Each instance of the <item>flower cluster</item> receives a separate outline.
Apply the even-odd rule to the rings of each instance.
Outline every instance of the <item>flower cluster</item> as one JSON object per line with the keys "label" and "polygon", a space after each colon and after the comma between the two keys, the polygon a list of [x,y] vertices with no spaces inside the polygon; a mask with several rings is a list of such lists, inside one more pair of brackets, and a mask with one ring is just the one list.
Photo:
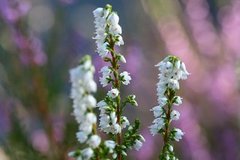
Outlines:
{"label": "flower cluster", "polygon": [[[102,67],[100,71],[102,75],[100,78],[100,83],[103,87],[110,86],[111,88],[107,93],[106,97],[101,101],[97,105],[100,111],[100,121],[99,125],[101,130],[106,133],[112,136],[116,141],[116,146],[114,151],[117,151],[117,156],[114,158],[122,159],[122,156],[126,156],[127,149],[133,147],[138,150],[139,150],[144,140],[142,136],[137,133],[139,126],[132,130],[130,129],[137,125],[131,125],[126,117],[122,115],[123,111],[127,104],[138,106],[134,95],[130,95],[124,99],[121,98],[120,91],[121,85],[126,85],[130,84],[131,78],[130,74],[126,71],[119,73],[120,66],[118,62],[127,63],[125,58],[122,54],[115,52],[115,45],[119,46],[124,44],[122,36],[121,37],[122,31],[121,27],[119,24],[119,18],[116,12],[112,11],[112,7],[107,4],[105,8],[98,8],[95,10],[93,12],[95,19],[95,26],[96,30],[94,39],[96,40],[97,47],[97,51],[100,56],[104,61],[109,63],[109,65]],[[128,128],[127,133],[132,133],[125,137],[121,136],[124,128]]]}
{"label": "flower cluster", "polygon": [[153,113],[155,118],[152,125],[150,126],[150,130],[153,136],[158,133],[162,133],[164,140],[164,144],[163,151],[161,154],[164,158],[169,157],[172,159],[176,158],[173,153],[173,148],[170,144],[171,140],[179,141],[184,134],[180,129],[176,128],[171,130],[170,125],[171,121],[180,119],[180,114],[177,110],[173,110],[172,107],[173,105],[177,106],[182,104],[182,98],[176,95],[176,90],[180,90],[179,80],[186,80],[189,74],[186,68],[184,63],[180,61],[180,59],[174,56],[168,56],[162,61],[156,65],[159,69],[160,72],[159,77],[159,81],[157,85],[158,105],[152,108]]}
{"label": "flower cluster", "polygon": [[93,79],[94,67],[92,66],[91,59],[89,56],[85,56],[81,61],[79,66],[70,70],[70,78],[72,85],[71,93],[71,97],[73,101],[73,114],[75,118],[79,125],[79,130],[76,134],[77,138],[80,143],[85,143],[89,146],[88,147],[80,151],[78,151],[70,152],[70,156],[78,157],[78,159],[88,160],[92,157],[94,156],[94,149],[98,147],[99,146],[101,142],[101,138],[97,135],[94,133],[96,132],[94,127],[96,126],[97,118],[95,114],[93,112],[93,108],[97,107],[96,106],[96,100],[91,94],[92,92],[96,92],[97,88],[95,81]]}
{"label": "flower cluster", "polygon": [[[126,64],[126,60],[123,55],[113,53],[111,49],[115,45],[124,45],[123,40],[121,35],[122,31],[121,26],[118,24],[119,20],[117,13],[112,11],[112,6],[108,5],[104,8],[98,8],[95,10],[93,12],[95,19],[96,36],[95,36],[97,47],[97,51],[104,60],[108,62],[113,61],[108,55],[114,56],[114,60],[118,60]],[[122,132],[121,130],[129,125],[128,117],[122,116],[120,121],[118,123],[118,119],[116,113],[117,105],[113,106],[114,100],[118,97],[119,93],[119,87],[115,87],[108,91],[106,100],[99,101],[98,106],[100,110],[100,125],[101,130],[107,133],[117,134]],[[130,74],[126,71],[120,73],[118,77],[116,77],[117,72],[115,66],[105,66],[101,68],[100,73],[102,73],[102,77],[100,77],[100,84],[104,87],[112,83],[113,87],[114,86],[117,78],[119,78],[120,82],[125,85],[129,84],[131,79]],[[117,63],[117,61],[114,62]]]}
{"label": "flower cluster", "polygon": [[[118,24],[119,22],[119,18],[117,14],[118,13],[112,12],[112,7],[109,5],[108,5],[104,8],[98,8],[95,10],[93,12],[95,18],[95,22],[96,36],[93,38],[96,39],[97,49],[97,51],[101,57],[104,57],[108,55],[109,51],[108,46],[109,48],[110,42],[106,40],[112,38],[116,43],[115,44],[119,46],[124,44],[124,42],[121,35],[122,33],[122,29],[120,25]],[[124,62],[124,60],[126,58],[122,58]]]}

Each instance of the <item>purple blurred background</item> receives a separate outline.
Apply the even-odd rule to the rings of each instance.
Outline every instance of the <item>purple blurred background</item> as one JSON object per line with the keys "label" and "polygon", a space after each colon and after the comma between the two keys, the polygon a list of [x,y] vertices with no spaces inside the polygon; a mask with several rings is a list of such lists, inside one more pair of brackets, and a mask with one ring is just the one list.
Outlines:
{"label": "purple blurred background", "polygon": [[[183,98],[183,105],[176,109],[181,113],[180,120],[173,125],[181,127],[185,133],[183,140],[177,144],[175,149],[179,158],[185,160],[240,160],[240,40],[240,0],[234,0],[134,0],[128,1],[120,0],[116,1],[112,0],[101,1],[87,0],[83,1],[73,0],[1,0],[0,5],[0,160],[31,159],[40,160],[67,160],[67,152],[79,145],[76,141],[75,134],[77,127],[75,120],[71,115],[71,102],[69,98],[70,87],[68,70],[77,64],[80,58],[85,54],[91,54],[98,73],[101,66],[105,65],[95,52],[95,44],[92,38],[94,34],[94,28],[92,11],[98,7],[103,7],[109,2],[120,16],[120,24],[123,29],[123,37],[126,44],[118,50],[127,58],[127,64],[122,65],[122,69],[130,72],[133,79],[128,87],[123,88],[122,92],[126,95],[130,93],[136,94],[139,106],[135,108],[129,107],[125,113],[131,121],[137,117],[142,121],[141,130],[147,141],[139,152],[130,152],[128,160],[156,160],[162,145],[162,140],[160,136],[151,137],[148,127],[153,119],[153,114],[148,110],[157,104],[156,87],[158,70],[153,66],[168,54],[179,56],[185,63],[191,75],[188,80],[181,83],[181,88],[178,94]],[[99,84],[97,99],[101,100],[106,92]],[[98,74],[96,73],[96,82]]]}

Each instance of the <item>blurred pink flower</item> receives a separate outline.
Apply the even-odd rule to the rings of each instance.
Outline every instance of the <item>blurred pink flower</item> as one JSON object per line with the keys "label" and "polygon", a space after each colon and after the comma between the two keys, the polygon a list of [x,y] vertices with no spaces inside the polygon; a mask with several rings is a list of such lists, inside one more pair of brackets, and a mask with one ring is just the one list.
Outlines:
{"label": "blurred pink flower", "polygon": [[31,134],[31,139],[33,147],[40,152],[46,154],[48,152],[49,148],[49,143],[46,133],[42,130],[38,129],[40,130],[37,130],[33,131],[32,136]]}

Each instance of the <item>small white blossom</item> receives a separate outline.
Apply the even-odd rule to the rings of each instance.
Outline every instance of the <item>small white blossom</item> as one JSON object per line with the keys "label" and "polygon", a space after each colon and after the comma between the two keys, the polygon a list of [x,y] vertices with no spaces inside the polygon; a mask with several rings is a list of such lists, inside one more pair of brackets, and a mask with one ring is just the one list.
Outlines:
{"label": "small white blossom", "polygon": [[109,16],[108,20],[110,24],[114,26],[114,25],[118,25],[119,21],[119,16],[114,12],[112,12]]}
{"label": "small white blossom", "polygon": [[88,141],[87,142],[89,146],[93,148],[97,148],[100,144],[101,142],[101,138],[97,135],[92,135]]}
{"label": "small white blossom", "polygon": [[96,115],[94,113],[90,112],[91,113],[87,113],[86,116],[85,122],[92,124],[96,123],[97,121]]}
{"label": "small white blossom", "polygon": [[116,98],[119,94],[119,93],[118,89],[114,88],[115,89],[110,89],[112,90],[108,91],[107,95],[112,98]]}
{"label": "small white blossom", "polygon": [[180,67],[182,71],[182,75],[181,79],[184,79],[182,80],[186,79],[187,79],[187,78],[190,74],[186,69],[186,67],[184,63],[182,62]]}
{"label": "small white blossom", "polygon": [[174,131],[174,138],[177,142],[178,141],[183,138],[181,137],[185,134],[182,132],[183,131],[177,128],[176,128],[172,131]]}
{"label": "small white blossom", "polygon": [[163,116],[164,110],[161,106],[157,106],[153,107],[150,111],[153,111],[154,115],[155,118],[160,117],[162,114]]}
{"label": "small white blossom", "polygon": [[144,141],[145,143],[145,140],[143,136],[141,135],[140,134],[140,138],[135,140],[134,146],[132,146],[136,149],[135,150],[139,151],[143,144]]}
{"label": "small white blossom", "polygon": [[169,79],[168,86],[170,88],[174,90],[178,90],[180,88],[178,80],[173,79]]}
{"label": "small white blossom", "polygon": [[112,72],[110,68],[107,66],[105,66],[101,68],[100,73],[102,73],[102,77],[100,77],[99,81],[100,79],[100,84],[104,87],[108,85],[109,84],[109,80],[107,79],[111,79],[111,72]]}
{"label": "small white blossom", "polygon": [[133,147],[135,148],[135,150],[139,151],[142,146],[142,142],[138,140],[136,140]]}
{"label": "small white blossom", "polygon": [[182,104],[182,98],[179,96],[175,96],[174,99],[174,105],[178,105],[177,106]]}
{"label": "small white blossom", "polygon": [[107,113],[104,113],[100,114],[100,121],[99,125],[102,131],[104,131],[106,133],[111,133],[116,134],[121,132],[121,126],[117,123],[117,119],[116,114],[115,112],[111,112],[110,114],[109,112],[109,116]]}
{"label": "small white blossom", "polygon": [[119,76],[123,77],[123,81],[121,82],[125,85],[128,85],[130,83],[131,77],[130,77],[128,72],[126,71],[123,72],[119,74],[121,75]]}
{"label": "small white blossom", "polygon": [[[124,45],[124,42],[122,36],[119,35],[117,38],[117,42],[115,43],[118,46]],[[126,63],[126,59],[124,57],[120,57],[120,60],[121,62]],[[121,58],[124,58],[124,59],[121,59]],[[124,59],[125,59],[125,60]]]}
{"label": "small white blossom", "polygon": [[94,124],[88,122],[84,122],[79,125],[79,130],[84,132],[89,135],[90,134],[92,133],[92,127],[93,129],[92,125]]}
{"label": "small white blossom", "polygon": [[101,8],[98,8],[94,10],[93,13],[93,14],[95,18],[103,16],[103,10],[105,9]]}
{"label": "small white blossom", "polygon": [[[124,56],[122,55],[120,55],[120,60],[122,63],[126,63],[126,60]],[[121,39],[122,39],[122,38],[121,37]]]}
{"label": "small white blossom", "polygon": [[122,116],[122,121],[121,125],[122,129],[125,128],[130,124],[127,118],[128,117]]}
{"label": "small white blossom", "polygon": [[104,143],[104,145],[108,148],[113,150],[115,148],[116,144],[114,141],[110,140],[106,140]]}
{"label": "small white blossom", "polygon": [[178,111],[174,110],[173,110],[170,115],[171,120],[178,120],[180,116],[180,113]]}
{"label": "small white blossom", "polygon": [[153,123],[154,124],[149,127],[150,129],[150,131],[153,136],[157,134],[159,131],[159,130],[163,128],[165,123],[164,124],[164,119],[162,118],[158,118],[154,119]]}
{"label": "small white blossom", "polygon": [[99,107],[99,108],[107,106],[107,103],[103,100],[97,103],[97,107]]}
{"label": "small white blossom", "polygon": [[92,149],[90,148],[87,148],[83,149],[81,153],[83,154],[81,155],[83,160],[89,160],[93,157],[94,153]]}
{"label": "small white blossom", "polygon": [[100,77],[99,82],[100,80],[100,84],[104,87],[105,87],[109,84],[109,80],[107,78],[109,77]]}
{"label": "small white blossom", "polygon": [[84,143],[88,138],[88,134],[84,133],[86,132],[80,131],[79,132],[78,131],[76,135],[77,137],[77,138],[80,143]]}
{"label": "small white blossom", "polygon": [[163,97],[159,97],[158,100],[159,106],[163,107],[164,106],[167,104],[168,99],[164,96]]}
{"label": "small white blossom", "polygon": [[83,103],[85,103],[88,108],[95,108],[96,106],[96,99],[91,95],[87,95],[82,99]]}

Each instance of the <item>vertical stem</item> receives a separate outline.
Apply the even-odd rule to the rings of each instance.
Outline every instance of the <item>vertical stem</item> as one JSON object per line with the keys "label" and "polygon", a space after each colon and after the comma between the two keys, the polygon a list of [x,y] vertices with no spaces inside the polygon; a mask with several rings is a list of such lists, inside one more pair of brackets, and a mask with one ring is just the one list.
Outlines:
{"label": "vertical stem", "polygon": [[170,117],[171,111],[171,106],[169,103],[167,107],[166,121],[165,128],[164,143],[164,148],[165,146],[168,142],[169,136],[170,122],[171,115]]}
{"label": "vertical stem", "polygon": [[[120,85],[119,78],[118,67],[117,60],[115,56],[114,49],[114,42],[111,42],[110,44],[112,60],[112,65],[114,72],[114,81],[113,86],[119,90],[120,90]],[[120,104],[121,100],[120,93],[116,98],[117,106],[116,110],[117,118],[117,122],[120,126],[121,112],[121,108]],[[116,135],[116,141],[118,145],[121,145],[122,137],[121,132]],[[122,160],[122,156],[120,152],[119,152],[117,156],[117,158],[118,160]]]}
{"label": "vertical stem", "polygon": [[174,92],[170,90],[167,91],[167,96],[169,101],[167,105],[166,119],[165,128],[165,133],[163,139],[164,140],[163,153],[164,154],[167,148],[167,144],[169,143],[169,139],[170,127],[171,116],[172,106],[172,100],[175,95],[175,92]]}

